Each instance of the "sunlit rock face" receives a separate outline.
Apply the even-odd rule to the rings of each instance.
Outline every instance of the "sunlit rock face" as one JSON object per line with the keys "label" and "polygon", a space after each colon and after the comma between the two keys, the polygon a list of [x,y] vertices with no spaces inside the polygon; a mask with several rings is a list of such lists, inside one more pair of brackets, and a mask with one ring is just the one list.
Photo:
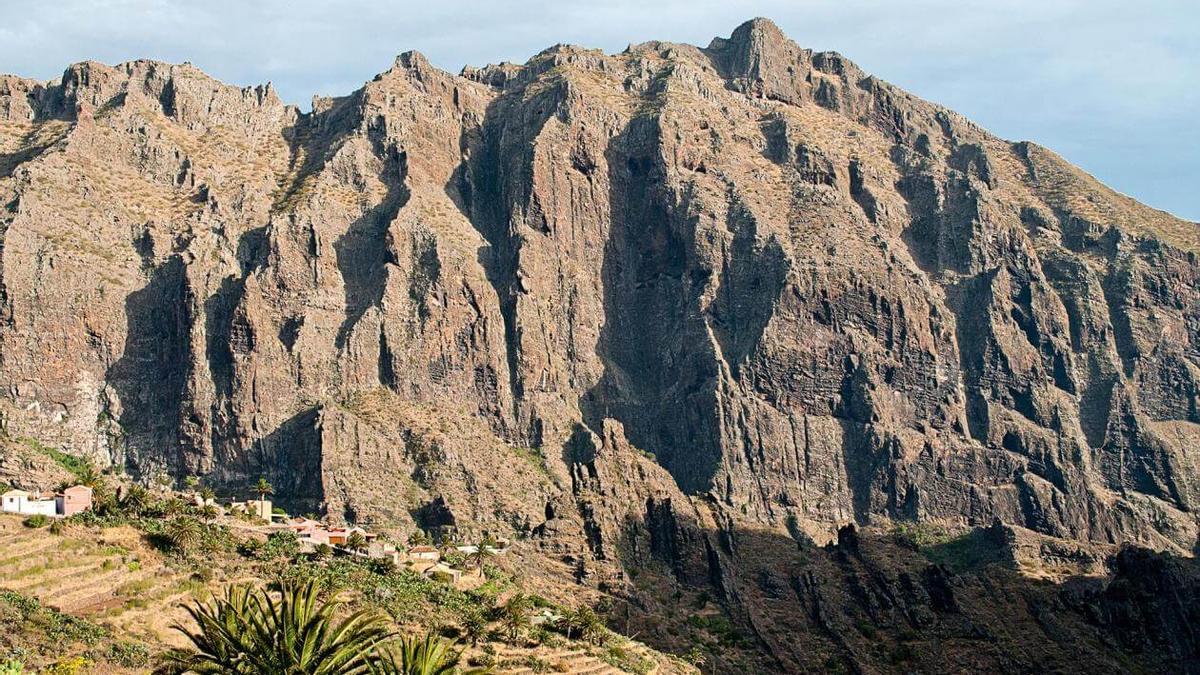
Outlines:
{"label": "sunlit rock face", "polygon": [[[865,74],[841,55],[803,50],[766,20],[754,20],[706,47],[645,43],[615,55],[569,46],[554,46],[524,63],[444,73],[413,52],[345,98],[315,99],[309,114],[283,104],[270,87],[237,88],[217,82],[191,66],[148,62],[72,65],[58,82],[0,79],[0,372],[6,428],[147,478],[198,473],[230,486],[265,473],[284,499],[347,520],[579,532],[593,555],[608,555],[625,516],[666,532],[683,509],[700,525],[711,518],[793,530],[825,542],[843,525],[912,520],[987,525],[996,519],[1058,538],[1190,552],[1196,542],[1200,431],[1200,228],[1119,195],[1038,145],[1000,140],[962,117]],[[704,559],[703,545],[682,541],[672,555]]]}

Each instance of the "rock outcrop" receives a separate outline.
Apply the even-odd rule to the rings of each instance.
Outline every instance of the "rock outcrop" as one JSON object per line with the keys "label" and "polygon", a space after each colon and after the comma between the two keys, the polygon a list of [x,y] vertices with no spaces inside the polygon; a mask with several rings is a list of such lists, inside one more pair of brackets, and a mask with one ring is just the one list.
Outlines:
{"label": "rock outcrop", "polygon": [[960,116],[867,75],[841,55],[800,49],[767,20],[753,20],[705,48],[653,41],[614,55],[560,44],[527,61],[446,74],[412,51],[347,97],[314,99],[311,113],[283,104],[270,86],[239,88],[217,82],[190,65],[80,63],[49,84],[5,76],[0,83],[0,376],[5,428],[143,478],[197,474],[233,487],[264,473],[280,487],[280,498],[342,518],[388,525],[495,529],[539,538],[549,552],[614,563],[659,557],[695,583],[721,582],[721,544],[704,533],[762,528],[825,544],[844,526],[931,521],[962,528],[1000,521],[1054,538],[1099,546],[1133,543],[1179,555],[1196,547],[1200,493],[1200,227],[1118,195],[1041,146],[999,139]]}

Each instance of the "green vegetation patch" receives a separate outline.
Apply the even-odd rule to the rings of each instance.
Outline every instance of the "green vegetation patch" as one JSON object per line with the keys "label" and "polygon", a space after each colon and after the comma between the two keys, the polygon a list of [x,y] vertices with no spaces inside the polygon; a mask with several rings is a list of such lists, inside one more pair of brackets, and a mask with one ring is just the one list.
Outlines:
{"label": "green vegetation patch", "polygon": [[1005,561],[1003,551],[989,538],[986,530],[975,529],[965,533],[954,531],[933,523],[901,523],[892,530],[892,534],[900,544],[918,552],[932,563],[942,565],[955,572],[977,569],[986,565]]}
{"label": "green vegetation patch", "polygon": [[344,558],[337,558],[323,564],[315,561],[300,561],[282,568],[275,567],[276,580],[282,582],[315,580],[328,592],[350,591],[369,604],[386,612],[399,622],[419,622],[428,623],[431,616],[440,616],[450,620],[479,608],[490,609],[500,594],[514,586],[506,575],[490,579],[478,588],[468,591],[463,591],[405,569],[389,569],[372,561]]}
{"label": "green vegetation patch", "polygon": [[601,660],[619,670],[637,675],[647,675],[654,671],[656,665],[654,661],[629,648],[627,643],[615,643],[607,646],[600,655]]}
{"label": "green vegetation patch", "polygon": [[50,458],[71,474],[78,480],[84,481],[95,474],[95,470],[90,461],[84,458],[78,457],[47,446],[34,438],[22,437],[20,441],[25,446]]}
{"label": "green vegetation patch", "polygon": [[524,461],[528,463],[536,470],[544,476],[549,476],[549,470],[547,466],[547,461],[542,447],[532,447],[508,446],[513,453]]}
{"label": "green vegetation patch", "polygon": [[49,642],[58,645],[69,645],[80,643],[90,647],[98,644],[110,636],[108,629],[83,619],[63,613],[41,604],[37,599],[23,595],[14,591],[4,590],[0,592],[0,626],[4,626],[6,630],[33,630],[44,633]]}
{"label": "green vegetation patch", "polygon": [[932,562],[946,567],[956,572],[978,569],[987,565],[1004,562],[1003,551],[990,540],[984,530],[974,530],[974,531],[922,549],[921,553]]}

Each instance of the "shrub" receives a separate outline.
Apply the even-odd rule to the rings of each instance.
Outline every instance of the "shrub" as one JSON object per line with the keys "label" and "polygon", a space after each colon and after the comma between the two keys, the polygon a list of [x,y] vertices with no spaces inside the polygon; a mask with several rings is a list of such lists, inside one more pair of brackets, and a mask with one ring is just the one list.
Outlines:
{"label": "shrub", "polygon": [[328,544],[322,543],[315,546],[313,558],[318,561],[327,561],[333,557],[333,549]]}
{"label": "shrub", "polygon": [[111,662],[127,668],[140,668],[146,666],[150,661],[150,653],[147,647],[141,644],[133,642],[122,641],[110,644],[106,658]]}
{"label": "shrub", "polygon": [[901,643],[894,648],[889,655],[889,659],[892,664],[898,665],[916,660],[917,656],[915,649],[910,644]]}
{"label": "shrub", "polygon": [[30,516],[23,521],[24,526],[30,528],[41,528],[46,526],[49,522],[49,518],[42,514],[36,514]]}
{"label": "shrub", "polygon": [[368,559],[366,563],[374,573],[384,576],[394,573],[396,569],[394,559],[390,558],[376,558]]}
{"label": "shrub", "polygon": [[300,549],[298,534],[289,530],[271,533],[266,542],[256,553],[256,557],[261,560],[273,560],[282,559],[291,560],[299,555]]}
{"label": "shrub", "polygon": [[545,645],[551,638],[551,634],[545,625],[540,624],[531,628],[529,632],[529,639],[533,642],[539,645]]}
{"label": "shrub", "polygon": [[93,466],[89,460],[69,454],[45,445],[36,439],[30,438],[21,438],[20,441],[28,447],[47,456],[73,475],[77,481],[83,482],[87,479],[92,479],[96,473]]}
{"label": "shrub", "polygon": [[614,644],[607,647],[600,657],[603,661],[620,670],[637,675],[646,675],[652,671],[655,665],[653,661],[628,649],[625,645]]}
{"label": "shrub", "polygon": [[945,543],[953,539],[954,535],[939,525],[930,523],[899,523],[892,529],[892,535],[899,544],[913,550],[918,550]]}
{"label": "shrub", "polygon": [[259,558],[261,551],[264,547],[264,543],[257,539],[246,539],[238,544],[237,549],[238,553],[244,557],[249,558]]}
{"label": "shrub", "polygon": [[494,653],[483,652],[485,653],[476,656],[472,656],[467,662],[471,666],[486,668],[494,668],[497,664],[497,660]]}
{"label": "shrub", "polygon": [[63,659],[61,659],[42,671],[43,675],[76,675],[81,672],[84,672],[94,664],[88,659],[82,656],[76,656]]}
{"label": "shrub", "polygon": [[37,599],[6,590],[0,592],[0,604],[6,605],[16,612],[22,622],[28,625],[42,629],[50,642],[67,644],[81,642],[89,646],[94,646],[109,636],[108,630],[84,619],[62,613],[52,608],[42,605]]}
{"label": "shrub", "polygon": [[463,637],[473,646],[486,637],[488,622],[484,608],[478,605],[469,605],[460,609],[458,618]]}

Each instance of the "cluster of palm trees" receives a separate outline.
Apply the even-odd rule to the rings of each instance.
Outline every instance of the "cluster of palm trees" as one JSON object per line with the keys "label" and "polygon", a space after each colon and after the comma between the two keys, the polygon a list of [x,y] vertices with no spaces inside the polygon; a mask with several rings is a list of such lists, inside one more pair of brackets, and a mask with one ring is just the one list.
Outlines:
{"label": "cluster of palm trees", "polygon": [[592,608],[584,604],[575,609],[570,609],[565,612],[560,624],[567,638],[570,639],[574,636],[593,644],[603,644],[610,634],[603,620]]}
{"label": "cluster of palm trees", "polygon": [[[556,624],[569,640],[575,637],[597,645],[603,644],[609,637],[610,633],[601,617],[591,608],[584,604],[575,609],[566,609]],[[496,609],[496,616],[507,639],[513,643],[518,643],[532,626],[531,613],[535,606],[534,597],[517,592]],[[464,621],[464,631],[473,639],[470,628]]]}
{"label": "cluster of palm trees", "polygon": [[298,674],[317,675],[479,675],[487,669],[460,669],[461,651],[445,639],[432,635],[413,637],[397,635],[385,617],[371,610],[343,613],[343,602],[335,595],[323,601],[317,584],[310,582],[282,584],[269,589],[245,585],[232,586],[221,596],[187,608],[197,627],[176,626],[187,638],[192,646],[169,651],[157,672],[163,675],[205,675],[212,674],[259,675]]}

